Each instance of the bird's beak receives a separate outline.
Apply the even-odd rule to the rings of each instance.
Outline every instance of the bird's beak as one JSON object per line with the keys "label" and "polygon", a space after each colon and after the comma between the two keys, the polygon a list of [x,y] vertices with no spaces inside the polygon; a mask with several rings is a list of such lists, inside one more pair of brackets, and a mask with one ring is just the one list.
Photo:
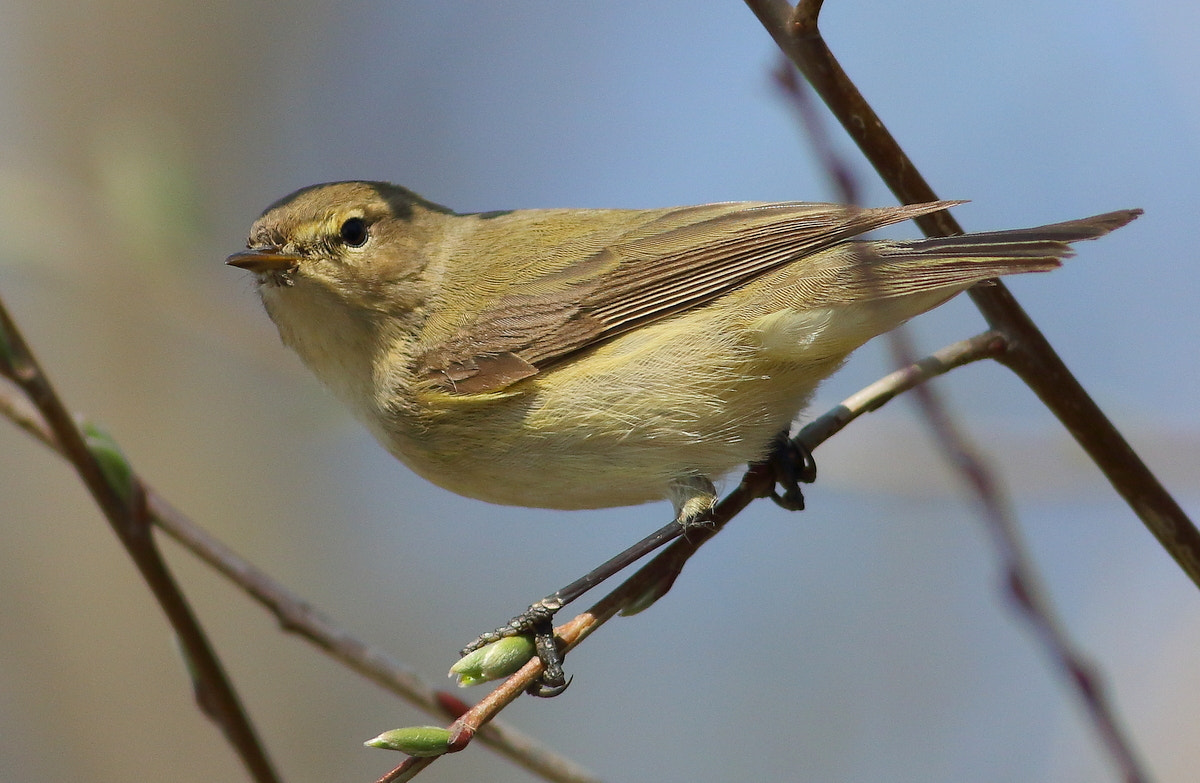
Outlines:
{"label": "bird's beak", "polygon": [[287,271],[293,269],[300,263],[301,259],[298,255],[281,252],[273,248],[264,247],[245,250],[231,255],[226,260],[226,264],[251,271],[258,274]]}

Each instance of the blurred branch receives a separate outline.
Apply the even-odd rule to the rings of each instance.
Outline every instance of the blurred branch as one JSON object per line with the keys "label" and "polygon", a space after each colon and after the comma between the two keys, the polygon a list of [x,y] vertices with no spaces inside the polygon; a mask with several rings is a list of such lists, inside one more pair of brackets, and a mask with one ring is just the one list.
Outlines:
{"label": "blurred branch", "polygon": [[[738,486],[713,509],[711,522],[692,528],[592,607],[554,630],[563,651],[569,652],[611,618],[646,595],[665,592],[691,556],[755,499],[769,495],[774,488],[775,477],[769,469],[758,467],[747,471]],[[955,368],[980,360],[999,357],[1008,347],[1002,335],[989,331],[946,347],[871,384],[801,429],[793,441],[810,452],[863,414],[877,410],[893,398]],[[482,728],[509,704],[541,679],[542,662],[534,657],[451,725],[451,752],[462,750]],[[398,783],[409,780],[435,761],[437,757],[415,758],[409,757],[376,783]]]}
{"label": "blurred branch", "polygon": [[[381,650],[362,641],[337,625],[301,598],[203,530],[149,486],[134,478],[140,487],[149,520],[275,615],[284,630],[300,635],[351,670],[438,718],[458,718],[469,707],[451,693],[428,686],[410,669]],[[598,783],[593,774],[505,724],[492,723],[479,736],[480,741],[519,766],[544,779],[561,783]],[[30,403],[17,384],[0,381],[0,414],[63,457],[67,457],[40,411]]]}
{"label": "blurred branch", "polygon": [[[996,358],[1019,375],[1064,424],[1152,532],[1193,580],[1200,586],[1200,534],[1069,372],[1046,340],[1002,284],[997,282],[975,287],[969,292],[991,327],[1005,336],[1008,349]],[[976,497],[1001,560],[1008,594],[1081,698],[1096,729],[1127,781],[1146,780],[1128,738],[1122,732],[1100,683],[1055,620],[1027,556],[1011,511],[990,470],[969,444],[932,391],[924,387],[917,392],[918,401],[939,446]],[[795,9],[782,0],[745,0],[782,49],[816,89],[895,194],[904,202],[934,201],[936,196],[840,67],[816,29],[822,0],[802,0]],[[963,233],[947,211],[917,221],[929,236]],[[813,114],[798,83],[778,74],[776,80],[788,92],[803,119]],[[903,358],[913,352],[904,332],[893,334],[893,351]],[[836,183],[845,167],[831,164],[826,168]],[[823,135],[816,134],[813,145],[829,151]]]}
{"label": "blurred branch", "polygon": [[[175,509],[160,495],[147,491],[147,500],[154,522],[199,558],[213,567],[276,616],[284,630],[300,635],[348,668],[437,718],[459,717],[468,707],[454,695],[424,683],[415,672],[377,647],[371,646],[339,627],[297,595],[239,556]],[[505,724],[492,724],[480,737],[482,742],[515,764],[546,780],[562,783],[595,783],[598,779],[587,770],[545,747],[532,738]]]}
{"label": "blurred branch", "polygon": [[[145,491],[130,470],[118,475],[106,470],[54,390],[3,304],[0,302],[0,374],[10,381],[36,410],[42,422],[23,427],[44,437],[75,469],[139,571],[174,629],[187,661],[196,699],[202,711],[219,726],[254,780],[264,783],[276,783],[279,779],[212,646],[165,563],[152,536]],[[124,462],[115,449],[106,450],[110,460]]]}
{"label": "blurred branch", "polygon": [[[1127,781],[1140,781],[1146,779],[1133,751],[1132,742],[1119,725],[1100,680],[1070,640],[1066,628],[1057,620],[1026,548],[1009,502],[993,470],[970,442],[934,388],[924,385],[914,389],[914,397],[939,450],[976,500],[1005,577],[1003,583],[1006,595],[1023,619],[1030,624],[1051,661],[1063,672],[1069,687],[1082,699],[1095,731],[1120,766]],[[832,148],[803,81],[798,80],[795,68],[785,60],[774,75],[776,83],[794,106],[832,183],[844,201],[853,204],[857,186],[848,166]],[[915,353],[909,331],[903,326],[887,334],[892,353],[898,365],[908,364]],[[1002,361],[1004,351],[995,356]]]}

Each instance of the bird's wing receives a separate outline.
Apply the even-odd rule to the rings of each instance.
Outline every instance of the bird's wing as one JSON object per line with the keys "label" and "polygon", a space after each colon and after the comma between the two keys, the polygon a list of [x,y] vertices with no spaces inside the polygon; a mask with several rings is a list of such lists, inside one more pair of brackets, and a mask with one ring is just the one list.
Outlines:
{"label": "bird's wing", "polygon": [[[530,377],[571,355],[624,332],[704,304],[775,269],[869,231],[963,203],[944,201],[871,209],[801,202],[717,204],[657,211],[649,222],[637,221],[631,230],[613,235],[608,211],[590,213],[605,230],[597,230],[590,247],[588,234],[573,230],[571,244],[577,259],[562,264],[563,249],[547,248],[549,273],[520,274],[516,285],[505,279],[496,296],[480,298],[471,315],[454,326],[416,356],[414,370],[445,391],[458,394],[497,392],[524,378]],[[524,269],[538,269],[538,246],[535,241],[521,262]],[[515,220],[533,220],[537,212],[513,213]]]}

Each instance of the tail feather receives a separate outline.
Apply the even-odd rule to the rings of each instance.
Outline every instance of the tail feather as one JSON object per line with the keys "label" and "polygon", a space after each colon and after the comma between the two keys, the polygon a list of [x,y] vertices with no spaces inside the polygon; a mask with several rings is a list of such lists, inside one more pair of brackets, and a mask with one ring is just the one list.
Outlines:
{"label": "tail feather", "polygon": [[1130,222],[1143,212],[1139,209],[1112,212],[1081,219],[1031,228],[967,234],[906,241],[863,242],[859,252],[867,251],[860,260],[869,260],[869,266],[856,287],[873,288],[875,297],[893,297],[940,288],[964,288],[974,283],[1008,274],[1051,270],[1061,265],[1061,260],[1074,255],[1070,243],[1100,237]]}
{"label": "tail feather", "polygon": [[888,254],[920,255],[929,258],[947,258],[959,256],[983,257],[990,256],[1024,258],[1044,257],[1060,259],[1071,256],[1070,243],[1097,238],[1125,225],[1142,214],[1141,208],[1106,213],[1086,218],[1030,228],[976,233],[891,243],[879,249]]}

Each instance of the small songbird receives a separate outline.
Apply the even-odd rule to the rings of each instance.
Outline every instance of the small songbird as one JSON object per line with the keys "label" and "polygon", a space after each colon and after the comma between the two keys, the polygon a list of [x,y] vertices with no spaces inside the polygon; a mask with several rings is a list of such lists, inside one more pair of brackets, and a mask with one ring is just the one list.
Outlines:
{"label": "small songbird", "polygon": [[764,457],[775,435],[788,428],[818,385],[858,346],[980,281],[1008,274],[1051,270],[1070,254],[1069,242],[1100,237],[1138,215],[1127,210],[1038,228],[906,241],[855,241],[859,234],[960,203],[942,202],[870,209],[815,203],[729,203],[647,210],[557,209],[458,214],[395,185],[374,182],[342,182],[307,187],[271,205],[252,227],[247,250],[230,256],[228,263],[256,273],[263,302],[283,339],[395,457],[435,484],[465,496],[502,504],[560,509],[614,507],[670,498],[681,517],[695,516],[715,502],[711,479]]}
{"label": "small songbird", "polygon": [[251,228],[247,250],[230,256],[227,263],[255,272],[263,304],[285,343],[345,402],[385,448],[421,476],[455,493],[500,504],[561,509],[613,507],[669,498],[681,523],[704,515],[716,500],[713,480],[740,465],[761,460],[808,402],[814,390],[858,346],[984,280],[1008,274],[1051,270],[1072,253],[1068,243],[1103,236],[1141,213],[1129,210],[1035,228],[903,241],[855,239],[865,232],[957,205],[938,202],[871,209],[820,203],[727,203],[645,210],[555,209],[459,214],[397,186],[380,182],[339,182],[303,188],[270,206]]}

